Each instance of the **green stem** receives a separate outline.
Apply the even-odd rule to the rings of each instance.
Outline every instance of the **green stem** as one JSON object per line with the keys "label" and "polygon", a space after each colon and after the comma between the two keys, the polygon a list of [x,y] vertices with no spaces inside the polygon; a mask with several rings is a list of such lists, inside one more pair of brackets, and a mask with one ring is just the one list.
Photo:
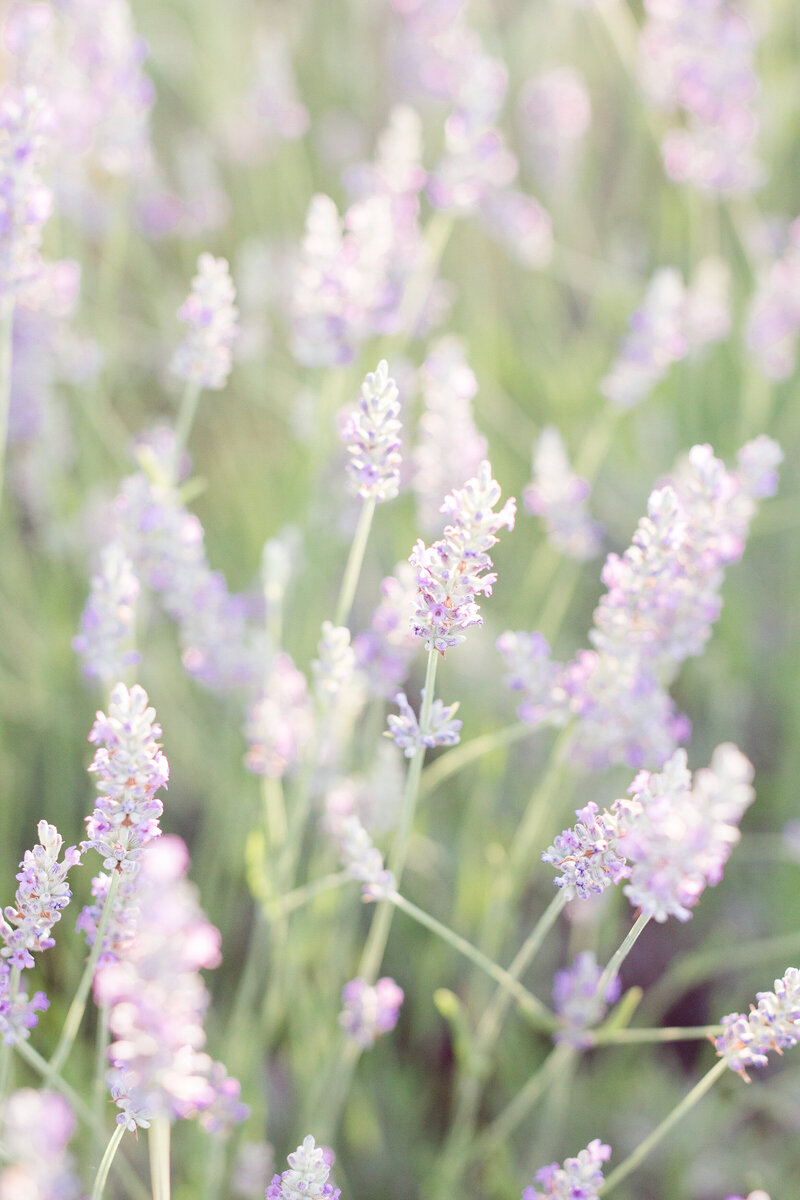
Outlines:
{"label": "green stem", "polygon": [[118,1148],[126,1129],[125,1124],[117,1124],[111,1136],[98,1169],[91,1195],[91,1200],[101,1200],[110,1169]]}
{"label": "green stem", "polygon": [[565,1044],[559,1044],[552,1049],[545,1060],[520,1091],[475,1140],[466,1153],[469,1162],[485,1158],[498,1146],[506,1144],[509,1138],[527,1116],[543,1094],[551,1085],[553,1080],[559,1076],[563,1066],[570,1057],[572,1048]]}
{"label": "green stem", "polygon": [[376,500],[371,498],[363,502],[357,526],[351,546],[341,586],[335,613],[334,624],[342,627],[348,623],[363,562],[366,547],[376,506]]}
{"label": "green stem", "polygon": [[[102,1117],[104,1102],[106,1098],[105,1073],[108,1064],[107,1055],[109,1043],[109,1009],[107,1004],[102,1004],[98,1010],[95,1050],[95,1070],[92,1095],[92,1107],[95,1124],[94,1132],[96,1138],[102,1129]],[[94,1148],[99,1152],[99,1144]]]}
{"label": "green stem", "polygon": [[553,747],[546,771],[532,794],[511,846],[509,857],[512,891],[520,886],[521,880],[525,878],[532,858],[539,847],[545,821],[550,811],[551,804],[568,774],[568,768],[564,761],[564,754],[572,731],[568,725],[560,734]]}
{"label": "green stem", "polygon": [[5,296],[0,303],[0,509],[2,505],[5,461],[7,445],[11,379],[13,319],[14,307],[13,296]]}
{"label": "green stem", "polygon": [[120,872],[112,869],[109,887],[95,938],[75,995],[68,1011],[60,1039],[50,1061],[50,1067],[53,1073],[59,1073],[69,1054],[82,1021],[97,962],[102,949],[104,938],[111,916],[116,895],[120,881]]}
{"label": "green stem", "polygon": [[598,1191],[598,1196],[606,1196],[616,1185],[624,1180],[637,1168],[650,1152],[699,1101],[705,1095],[728,1068],[727,1061],[720,1059],[662,1122],[653,1131],[608,1177]]}
{"label": "green stem", "polygon": [[623,941],[607,965],[598,982],[595,992],[595,999],[601,1004],[611,982],[616,978],[623,963],[641,934],[651,919],[649,915],[640,914]]}
{"label": "green stem", "polygon": [[585,1034],[593,1046],[611,1046],[619,1044],[632,1044],[705,1040],[718,1037],[724,1029],[720,1024],[695,1027],[666,1027],[650,1029],[620,1029],[598,1030]]}
{"label": "green stem", "polygon": [[197,411],[201,389],[198,383],[191,381],[186,381],[176,421],[173,466],[173,480],[177,482],[181,456],[186,448]]}
{"label": "green stem", "polygon": [[153,1200],[170,1200],[171,1189],[170,1182],[170,1123],[166,1117],[160,1116],[152,1119],[148,1133],[148,1143],[150,1163],[151,1184]]}
{"label": "green stem", "polygon": [[446,780],[485,755],[495,750],[521,740],[533,733],[532,727],[524,723],[519,723],[485,734],[458,745],[444,753],[422,771],[419,796],[426,797]]}
{"label": "green stem", "polygon": [[388,895],[388,901],[434,933],[481,969],[498,984],[500,988],[516,1001],[519,1007],[539,1030],[552,1031],[558,1023],[552,1014],[510,971],[506,970],[485,955],[474,945],[429,914],[395,891]]}

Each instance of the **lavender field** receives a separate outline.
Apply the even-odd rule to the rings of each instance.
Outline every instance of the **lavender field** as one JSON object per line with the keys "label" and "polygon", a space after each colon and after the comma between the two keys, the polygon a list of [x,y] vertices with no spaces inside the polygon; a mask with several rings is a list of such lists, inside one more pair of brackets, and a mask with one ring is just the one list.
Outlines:
{"label": "lavender field", "polygon": [[800,9],[782,0],[0,0],[0,1200],[791,1200],[800,1194],[800,608],[800,413],[797,360],[800,325]]}

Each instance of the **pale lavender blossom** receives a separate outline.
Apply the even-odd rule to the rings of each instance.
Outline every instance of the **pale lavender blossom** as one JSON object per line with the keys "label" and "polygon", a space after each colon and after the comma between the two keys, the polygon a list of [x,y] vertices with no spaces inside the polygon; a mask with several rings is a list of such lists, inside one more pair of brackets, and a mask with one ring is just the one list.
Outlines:
{"label": "pale lavender blossom", "polygon": [[26,1040],[29,1036],[29,1031],[37,1025],[38,1021],[37,1013],[46,1010],[50,1005],[45,993],[39,989],[30,997],[23,982],[18,982],[15,988],[12,978],[12,969],[6,961],[0,961],[0,1037],[5,1045],[12,1045],[18,1041]]}
{"label": "pale lavender blossom", "polygon": [[[222,1103],[228,1108],[231,1090],[225,1071],[202,1050],[206,1038],[202,1024],[209,997],[199,971],[217,966],[220,960],[220,935],[202,913],[194,887],[185,878],[190,857],[180,838],[166,836],[146,847],[137,880],[137,935],[117,962],[102,964],[96,973],[94,987],[96,1003],[108,1006],[112,1041],[108,1051],[112,1069],[108,1083],[115,1089],[119,1123],[139,1125],[158,1116],[173,1120],[200,1116]],[[243,1119],[247,1110],[240,1104],[233,1119]]]}
{"label": "pale lavender blossom", "polygon": [[312,672],[314,679],[314,690],[319,702],[329,708],[350,681],[355,671],[355,655],[350,643],[350,630],[344,626],[334,626],[332,622],[324,621],[322,627],[321,635],[317,650],[319,657],[312,662]]}
{"label": "pale lavender blossom", "polygon": [[694,355],[706,346],[724,340],[731,331],[731,275],[729,265],[722,259],[715,256],[705,256],[697,265],[685,294],[684,323],[689,353]]}
{"label": "pale lavender blossom", "polygon": [[608,373],[600,382],[600,392],[620,409],[632,408],[643,400],[657,383],[663,379],[672,363],[685,357],[688,347],[684,324],[685,288],[679,272],[673,268],[661,268],[652,277],[641,306],[631,317],[629,330]]}
{"label": "pale lavender blossom", "polygon": [[369,629],[360,632],[353,641],[357,669],[365,677],[370,694],[390,700],[406,680],[418,644],[408,629],[415,609],[417,589],[415,572],[407,561],[397,564],[393,575],[384,578],[380,586],[381,600],[371,616]]}
{"label": "pale lavender blossom", "polygon": [[686,124],[671,128],[661,144],[665,168],[671,180],[723,195],[753,191],[765,177],[754,148],[759,126],[755,103],[760,87],[754,64],[756,32],[743,7],[728,0],[706,0],[701,4],[675,0],[645,0],[646,20],[640,36],[639,50],[641,83],[654,104],[670,114],[683,114]]}
{"label": "pale lavender blossom", "polygon": [[761,267],[758,273],[756,289],[748,308],[745,331],[745,340],[749,353],[762,373],[772,380],[779,381],[788,378],[794,370],[796,362],[797,337],[800,332],[800,219],[791,224],[787,245],[782,254]]}
{"label": "pale lavender blossom", "polygon": [[591,489],[589,483],[572,472],[562,437],[554,426],[546,426],[533,446],[532,481],[526,488],[523,495],[524,504],[528,511],[542,519],[549,539],[555,547],[567,556],[583,561],[594,557],[599,551],[602,539],[602,527],[590,517],[585,506]]}
{"label": "pale lavender blossom", "polygon": [[245,764],[252,773],[280,779],[295,768],[309,745],[313,734],[313,711],[305,676],[295,666],[289,654],[282,650],[273,660],[262,690],[248,711],[245,731],[249,749],[245,757]]}
{"label": "pale lavender blossom", "polygon": [[343,867],[349,876],[362,884],[362,896],[365,901],[374,901],[382,898],[397,887],[395,877],[384,865],[383,856],[373,843],[368,833],[357,816],[333,817],[329,807],[327,826],[337,843]]}
{"label": "pale lavender blossom", "polygon": [[356,406],[347,412],[341,431],[341,436],[349,456],[347,471],[351,488],[361,499],[382,502],[395,498],[399,492],[401,455],[399,436],[401,428],[397,384],[390,376],[386,360],[381,360],[376,371],[366,375]]}
{"label": "pale lavender blossom", "polygon": [[590,125],[592,113],[590,96],[583,78],[577,70],[567,65],[548,68],[529,78],[520,91],[518,110],[524,139],[528,147],[533,167],[545,182],[559,182],[569,174],[574,165],[579,145]]}
{"label": "pale lavender blossom", "polygon": [[202,388],[219,389],[224,387],[232,367],[232,347],[238,332],[234,285],[230,275],[227,260],[203,252],[198,259],[198,274],[193,278],[191,294],[178,311],[179,318],[189,326],[189,332],[174,354],[171,365],[173,374]]}
{"label": "pale lavender blossom", "polygon": [[481,199],[480,211],[481,223],[490,236],[513,258],[528,269],[539,270],[548,266],[552,258],[553,248],[552,219],[545,208],[531,195],[510,187],[489,189]]}
{"label": "pale lavender blossom", "polygon": [[445,497],[441,510],[450,521],[445,527],[443,538],[428,547],[419,539],[409,559],[417,569],[418,601],[411,627],[416,637],[425,639],[426,650],[436,649],[441,654],[465,640],[465,635],[458,631],[483,623],[476,597],[491,594],[497,575],[490,571],[492,561],[488,552],[498,541],[496,534],[502,526],[513,530],[517,504],[513,498],[508,499],[500,511],[494,513],[494,506],[500,502],[501,489],[492,476],[490,463],[486,459],[481,463],[477,476]]}
{"label": "pale lavender blossom", "polygon": [[748,1070],[766,1065],[770,1051],[779,1053],[797,1044],[800,1039],[800,970],[790,966],[781,979],[775,981],[773,992],[761,992],[756,995],[757,1006],[751,1006],[749,1014],[732,1013],[722,1018],[723,1033],[715,1039],[716,1052],[731,1068],[749,1081]]}
{"label": "pale lavender blossom", "polygon": [[231,1184],[234,1196],[241,1200],[252,1200],[257,1196],[260,1200],[264,1187],[264,1181],[274,1170],[274,1150],[271,1143],[246,1141],[240,1144],[237,1150],[232,1169]]}
{"label": "pale lavender blossom", "polygon": [[229,153],[236,161],[253,164],[273,158],[283,141],[296,141],[306,133],[309,123],[309,114],[299,95],[288,42],[281,30],[259,28],[256,33],[252,67],[246,93],[234,112],[223,120],[222,134]]}
{"label": "pale lavender blossom", "polygon": [[344,987],[342,993],[343,1010],[339,1016],[339,1022],[348,1035],[363,1049],[371,1047],[378,1037],[395,1028],[404,996],[403,991],[391,977],[383,977],[373,986],[358,978],[349,981]]}
{"label": "pale lavender blossom", "polygon": [[0,1170],[0,1200],[82,1200],[84,1194],[68,1144],[75,1131],[76,1121],[69,1103],[57,1091],[23,1088],[12,1093],[3,1104],[0,1119],[3,1130],[4,1165]]}
{"label": "pale lavender blossom", "polygon": [[631,867],[617,848],[620,831],[620,812],[618,807],[601,811],[595,802],[591,801],[576,812],[578,820],[574,826],[558,835],[551,846],[541,854],[542,861],[555,867],[561,872],[554,881],[556,887],[562,891],[567,901],[577,897],[584,899],[593,894],[599,894],[629,876]]}
{"label": "pale lavender blossom", "polygon": [[90,594],[81,618],[81,633],[72,641],[72,647],[83,661],[84,674],[89,677],[96,677],[109,684],[121,677],[128,667],[140,662],[140,654],[131,646],[135,630],[136,606],[140,588],[130,560],[119,542],[113,541],[101,550],[99,569],[92,577]]}
{"label": "pale lavender blossom", "polygon": [[[460,732],[463,722],[459,719],[453,719],[460,704],[444,705],[440,698],[433,701],[425,729],[421,728],[417,717],[408,702],[406,695],[401,692],[396,695],[394,699],[400,710],[400,715],[390,714],[387,719],[389,727],[387,734],[404,753],[406,757],[413,758],[420,748],[432,749],[438,746],[454,746],[460,742]],[[425,689],[422,689],[422,698],[424,702]]]}
{"label": "pale lavender blossom", "polygon": [[88,739],[98,747],[89,770],[96,775],[99,794],[94,812],[87,820],[87,840],[83,843],[84,849],[94,847],[103,857],[103,864],[107,870],[116,870],[124,874],[135,873],[142,850],[147,843],[160,836],[159,819],[163,812],[163,802],[154,794],[169,783],[169,765],[160,748],[161,727],[155,720],[155,710],[149,705],[147,693],[137,684],[130,689],[120,682],[112,690],[108,715],[99,711]]}
{"label": "pale lavender blossom", "polygon": [[52,210],[52,194],[43,181],[41,174],[44,156],[46,108],[43,98],[34,87],[7,89],[0,102],[0,296],[14,298],[35,282],[41,270],[40,250],[44,226]]}
{"label": "pale lavender blossom", "polygon": [[457,338],[446,337],[433,345],[420,372],[423,411],[418,423],[417,442],[412,454],[413,472],[412,485],[417,498],[418,519],[424,532],[438,532],[441,528],[441,497],[476,470],[487,453],[488,442],[475,425],[472,403],[478,391],[476,377],[467,362],[465,348]]}
{"label": "pale lavender blossom", "polygon": [[570,967],[555,973],[553,987],[553,1007],[559,1019],[559,1027],[554,1036],[555,1042],[564,1042],[582,1049],[591,1044],[586,1035],[586,1030],[603,1019],[607,1005],[615,1003],[621,993],[621,983],[618,977],[611,978],[602,997],[598,995],[598,986],[604,971],[591,950],[577,954]]}
{"label": "pale lavender blossom", "polygon": [[562,691],[560,704],[558,693],[563,665],[552,659],[551,649],[545,637],[540,632],[506,631],[497,639],[496,646],[504,661],[508,672],[503,682],[513,691],[524,693],[517,711],[520,719],[531,725],[546,723],[563,726],[569,718],[569,709],[566,693]]}
{"label": "pale lavender blossom", "polygon": [[563,1164],[553,1163],[538,1170],[534,1177],[536,1185],[525,1188],[522,1194],[522,1200],[599,1200],[599,1191],[603,1184],[603,1165],[611,1156],[611,1147],[595,1139],[586,1148],[581,1150],[576,1157],[566,1159]]}
{"label": "pale lavender blossom", "polygon": [[312,1135],[307,1135],[301,1146],[287,1157],[289,1169],[280,1174],[275,1174],[266,1189],[266,1200],[331,1200],[339,1200],[341,1193],[329,1180],[333,1159],[333,1153],[325,1147],[317,1146]]}

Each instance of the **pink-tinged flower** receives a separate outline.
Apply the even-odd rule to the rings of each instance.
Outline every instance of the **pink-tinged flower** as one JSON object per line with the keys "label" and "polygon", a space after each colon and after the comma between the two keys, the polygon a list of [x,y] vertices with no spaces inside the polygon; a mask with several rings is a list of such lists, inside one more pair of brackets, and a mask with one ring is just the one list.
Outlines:
{"label": "pink-tinged flower", "polygon": [[758,367],[766,377],[777,382],[790,377],[795,368],[797,340],[800,329],[800,219],[792,223],[787,244],[782,254],[762,266],[758,273],[757,286],[749,305],[745,331],[745,340],[749,352]]}
{"label": "pink-tinged flower", "polygon": [[502,526],[513,530],[516,510],[516,500],[509,498],[499,512],[493,511],[501,496],[500,487],[492,477],[490,462],[483,461],[477,476],[445,497],[441,510],[450,520],[441,539],[428,548],[419,540],[409,559],[417,569],[418,603],[411,627],[416,637],[425,639],[426,650],[435,649],[441,653],[465,640],[465,635],[458,631],[483,623],[476,597],[491,594],[497,575],[489,570],[492,562],[488,552],[497,542],[497,533]]}
{"label": "pink-tinged flower", "polygon": [[39,251],[41,246],[44,225],[52,211],[52,194],[44,184],[41,175],[44,152],[44,130],[46,119],[46,106],[40,93],[33,87],[7,90],[0,102],[0,295],[14,297],[34,284],[42,269]]}
{"label": "pink-tinged flower", "polygon": [[267,161],[274,156],[284,141],[295,141],[306,133],[309,123],[309,113],[299,97],[289,46],[284,34],[276,29],[259,28],[256,33],[252,64],[246,92],[233,111],[221,122],[221,133],[230,156],[238,161],[250,164]]}
{"label": "pink-tinged flower", "polygon": [[400,410],[397,385],[389,375],[387,360],[382,360],[375,371],[366,375],[357,404],[346,415],[340,432],[349,456],[347,471],[351,488],[361,499],[381,502],[395,498],[399,492],[401,455],[399,435],[402,426],[398,418]]}
{"label": "pink-tinged flower", "polygon": [[[390,714],[387,719],[389,727],[388,734],[407,757],[412,758],[420,748],[432,749],[438,746],[453,746],[459,743],[462,721],[453,717],[459,706],[458,702],[447,706],[439,699],[434,699],[425,729],[421,728],[416,715],[411,708],[405,694],[401,692],[393,698],[400,709],[400,715]],[[422,698],[424,702],[425,689],[422,689]]]}
{"label": "pink-tinged flower", "polygon": [[353,642],[357,670],[365,677],[370,694],[390,700],[406,680],[417,645],[416,640],[408,630],[416,605],[416,576],[409,562],[401,562],[395,568],[394,574],[385,578],[380,587],[382,599],[372,614],[370,628],[359,633]]}
{"label": "pink-tinged flower", "polygon": [[3,1104],[0,1119],[3,1129],[4,1165],[0,1172],[0,1200],[81,1200],[84,1194],[72,1157],[67,1148],[75,1129],[75,1118],[68,1102],[56,1091],[25,1088],[13,1092]]}
{"label": "pink-tinged flower", "polygon": [[724,1059],[729,1066],[749,1082],[748,1070],[766,1065],[769,1052],[779,1053],[797,1044],[800,1039],[800,970],[792,967],[787,969],[783,977],[774,983],[775,991],[756,993],[757,1006],[751,1006],[749,1014],[732,1013],[722,1018],[723,1033],[714,1040],[718,1056]]}
{"label": "pink-tinged flower", "polygon": [[305,677],[294,665],[288,652],[282,652],[275,656],[261,693],[249,710],[245,730],[249,748],[245,760],[246,767],[255,774],[279,779],[289,773],[296,767],[311,740],[313,729],[313,709]]}
{"label": "pink-tinged flower", "polygon": [[94,992],[97,1003],[108,1005],[112,1040],[108,1055],[113,1068],[108,1079],[120,1111],[117,1120],[129,1127],[142,1126],[157,1116],[172,1120],[208,1115],[219,1119],[223,1110],[234,1120],[242,1120],[248,1111],[237,1102],[238,1087],[202,1049],[206,1040],[202,1021],[210,998],[198,971],[216,967],[220,960],[220,935],[202,913],[194,887],[185,879],[189,858],[185,844],[178,837],[164,837],[150,844],[143,854],[136,889],[136,935],[117,961],[101,965],[95,976]]}
{"label": "pink-tinged flower", "polygon": [[616,1002],[621,992],[621,981],[615,976],[609,983],[603,996],[596,994],[603,971],[592,951],[583,951],[576,956],[569,968],[556,972],[553,985],[553,1004],[560,1023],[559,1028],[553,1036],[556,1042],[564,1042],[580,1048],[589,1045],[586,1030],[603,1019],[608,1004]]}
{"label": "pink-tinged flower", "polygon": [[418,423],[417,442],[412,454],[413,470],[412,485],[417,498],[418,519],[424,532],[438,532],[441,528],[441,497],[476,471],[487,453],[488,442],[476,427],[472,403],[478,391],[477,380],[467,361],[464,345],[455,337],[446,337],[433,344],[420,372],[423,411]]}
{"label": "pink-tinged flower", "polygon": [[313,1136],[308,1135],[296,1151],[288,1155],[289,1169],[280,1174],[275,1174],[266,1190],[266,1200],[332,1200],[339,1200],[341,1192],[328,1180],[334,1158],[333,1154],[327,1147],[317,1147]]}
{"label": "pink-tinged flower", "polygon": [[178,311],[179,318],[189,326],[188,335],[176,350],[171,365],[173,374],[202,388],[219,389],[224,387],[232,366],[232,346],[238,333],[235,291],[227,260],[204,253],[198,258],[198,272],[192,281],[192,292]]}
{"label": "pink-tinged flower", "polygon": [[532,165],[544,182],[557,182],[570,172],[581,141],[589,128],[592,113],[590,96],[582,76],[573,67],[559,66],[546,69],[527,80],[520,93],[518,108],[523,137],[528,146]]}
{"label": "pink-tinged flower", "polygon": [[700,4],[674,0],[645,0],[646,20],[641,32],[639,48],[642,84],[654,104],[670,114],[683,114],[686,124],[670,129],[661,146],[666,171],[672,180],[716,193],[733,194],[752,191],[763,182],[764,173],[754,150],[759,127],[755,102],[760,87],[754,65],[756,34],[743,7],[728,0],[708,0]]}
{"label": "pink-tinged flower", "polygon": [[485,230],[508,254],[525,268],[539,270],[547,267],[551,260],[553,249],[552,221],[548,212],[533,196],[511,188],[507,187],[488,190],[481,200],[480,219]]}
{"label": "pink-tinged flower", "polygon": [[565,447],[559,431],[553,426],[548,426],[542,432],[533,447],[532,481],[525,490],[523,500],[528,511],[542,519],[548,536],[553,545],[564,554],[581,561],[594,557],[599,551],[602,538],[602,527],[590,517],[586,509],[590,488],[587,481],[577,477],[571,470]]}
{"label": "pink-tinged flower", "polygon": [[116,870],[124,874],[135,872],[142,850],[147,843],[161,835],[158,823],[164,807],[156,792],[168,785],[169,767],[158,741],[162,729],[155,721],[155,710],[149,706],[147,692],[137,684],[130,689],[120,682],[112,690],[108,715],[99,712],[88,739],[98,746],[89,770],[96,774],[99,795],[94,812],[87,820],[87,838],[83,848],[94,847],[103,857],[103,864],[107,870]]}
{"label": "pink-tinged flower", "polygon": [[576,1157],[566,1159],[563,1164],[553,1163],[538,1170],[534,1176],[537,1186],[527,1187],[522,1194],[522,1200],[599,1200],[598,1194],[603,1182],[603,1165],[611,1156],[611,1147],[595,1139],[586,1148],[580,1151]]}
{"label": "pink-tinged flower", "polygon": [[620,409],[627,409],[639,404],[666,375],[672,363],[685,357],[688,347],[684,324],[685,288],[679,272],[673,268],[661,268],[652,277],[641,306],[632,316],[629,330],[608,373],[600,382],[600,392]]}
{"label": "pink-tinged flower", "polygon": [[99,678],[109,685],[123,675],[128,667],[139,662],[140,654],[132,648],[139,585],[130,560],[119,542],[113,541],[101,550],[99,569],[92,578],[90,595],[81,618],[81,633],[73,640],[72,647],[83,660],[85,675]]}
{"label": "pink-tinged flower", "polygon": [[373,987],[358,977],[345,985],[342,992],[343,1009],[338,1020],[346,1033],[364,1049],[370,1048],[378,1037],[395,1028],[404,996],[402,989],[390,977],[383,977]]}
{"label": "pink-tinged flower", "polygon": [[382,854],[374,845],[366,829],[356,815],[337,816],[329,810],[326,823],[329,832],[337,844],[343,867],[349,876],[362,884],[362,896],[365,901],[374,901],[382,898],[397,887],[392,873],[385,868]]}

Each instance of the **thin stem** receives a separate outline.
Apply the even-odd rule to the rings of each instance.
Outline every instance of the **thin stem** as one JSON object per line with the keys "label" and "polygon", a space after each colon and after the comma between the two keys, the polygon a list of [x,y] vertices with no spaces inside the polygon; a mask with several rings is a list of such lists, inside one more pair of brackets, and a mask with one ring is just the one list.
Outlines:
{"label": "thin stem", "polygon": [[197,411],[201,388],[197,382],[187,381],[182,396],[175,427],[175,438],[173,468],[173,478],[177,480],[181,456],[186,448]]}
{"label": "thin stem", "polygon": [[116,1125],[109,1141],[98,1169],[91,1195],[91,1200],[101,1200],[110,1169],[120,1143],[127,1127],[121,1123]]}
{"label": "thin stem", "polygon": [[121,877],[118,871],[113,869],[99,924],[96,931],[95,938],[75,995],[68,1011],[60,1039],[50,1061],[51,1071],[56,1074],[60,1071],[69,1054],[80,1027],[98,959],[101,952],[106,931],[108,927]]}
{"label": "thin stem", "polygon": [[287,824],[286,809],[281,779],[263,776],[261,786],[264,815],[268,844],[271,850],[280,850],[286,842],[288,828]]}
{"label": "thin stem", "polygon": [[426,797],[447,779],[487,754],[525,738],[533,733],[531,726],[521,722],[493,732],[485,734],[458,745],[443,754],[423,770],[420,785],[420,797]]}
{"label": "thin stem", "polygon": [[608,1177],[598,1191],[598,1196],[606,1196],[616,1185],[624,1180],[637,1168],[650,1152],[671,1130],[699,1101],[705,1095],[728,1068],[727,1062],[721,1058],[673,1110],[652,1132]]}
{"label": "thin stem", "polygon": [[539,1029],[550,1031],[556,1027],[556,1022],[551,1012],[526,988],[513,975],[489,958],[470,942],[395,891],[388,895],[388,901],[437,935],[480,968],[517,1002],[519,1006]]}
{"label": "thin stem", "polygon": [[595,992],[595,996],[601,1003],[611,982],[616,978],[623,963],[641,934],[649,922],[651,916],[641,913],[621,944],[607,965],[598,982]]}
{"label": "thin stem", "polygon": [[170,1182],[170,1123],[166,1117],[160,1116],[152,1119],[148,1133],[148,1143],[150,1163],[151,1184],[153,1196],[153,1200],[170,1200],[171,1189]]}
{"label": "thin stem", "polygon": [[485,1158],[498,1146],[506,1143],[510,1136],[527,1116],[554,1079],[558,1076],[570,1054],[572,1048],[564,1044],[559,1044],[552,1049],[545,1060],[520,1091],[475,1140],[467,1151],[467,1158],[469,1162]]}
{"label": "thin stem", "polygon": [[109,1008],[107,1004],[102,1004],[98,1010],[95,1050],[95,1070],[92,1095],[92,1106],[95,1123],[95,1138],[102,1129],[102,1114],[104,1102],[106,1098],[105,1075],[109,1042]]}
{"label": "thin stem", "polygon": [[349,619],[362,566],[367,543],[376,506],[376,499],[370,498],[363,502],[358,522],[348,557],[335,612],[334,625],[339,626],[346,625]]}
{"label": "thin stem", "polygon": [[5,460],[7,445],[11,379],[12,343],[14,303],[13,296],[5,296],[0,303],[0,508],[2,504]]}
{"label": "thin stem", "polygon": [[593,1046],[606,1046],[620,1044],[631,1044],[704,1040],[718,1037],[724,1028],[720,1024],[695,1027],[667,1027],[648,1029],[601,1029],[585,1034]]}

